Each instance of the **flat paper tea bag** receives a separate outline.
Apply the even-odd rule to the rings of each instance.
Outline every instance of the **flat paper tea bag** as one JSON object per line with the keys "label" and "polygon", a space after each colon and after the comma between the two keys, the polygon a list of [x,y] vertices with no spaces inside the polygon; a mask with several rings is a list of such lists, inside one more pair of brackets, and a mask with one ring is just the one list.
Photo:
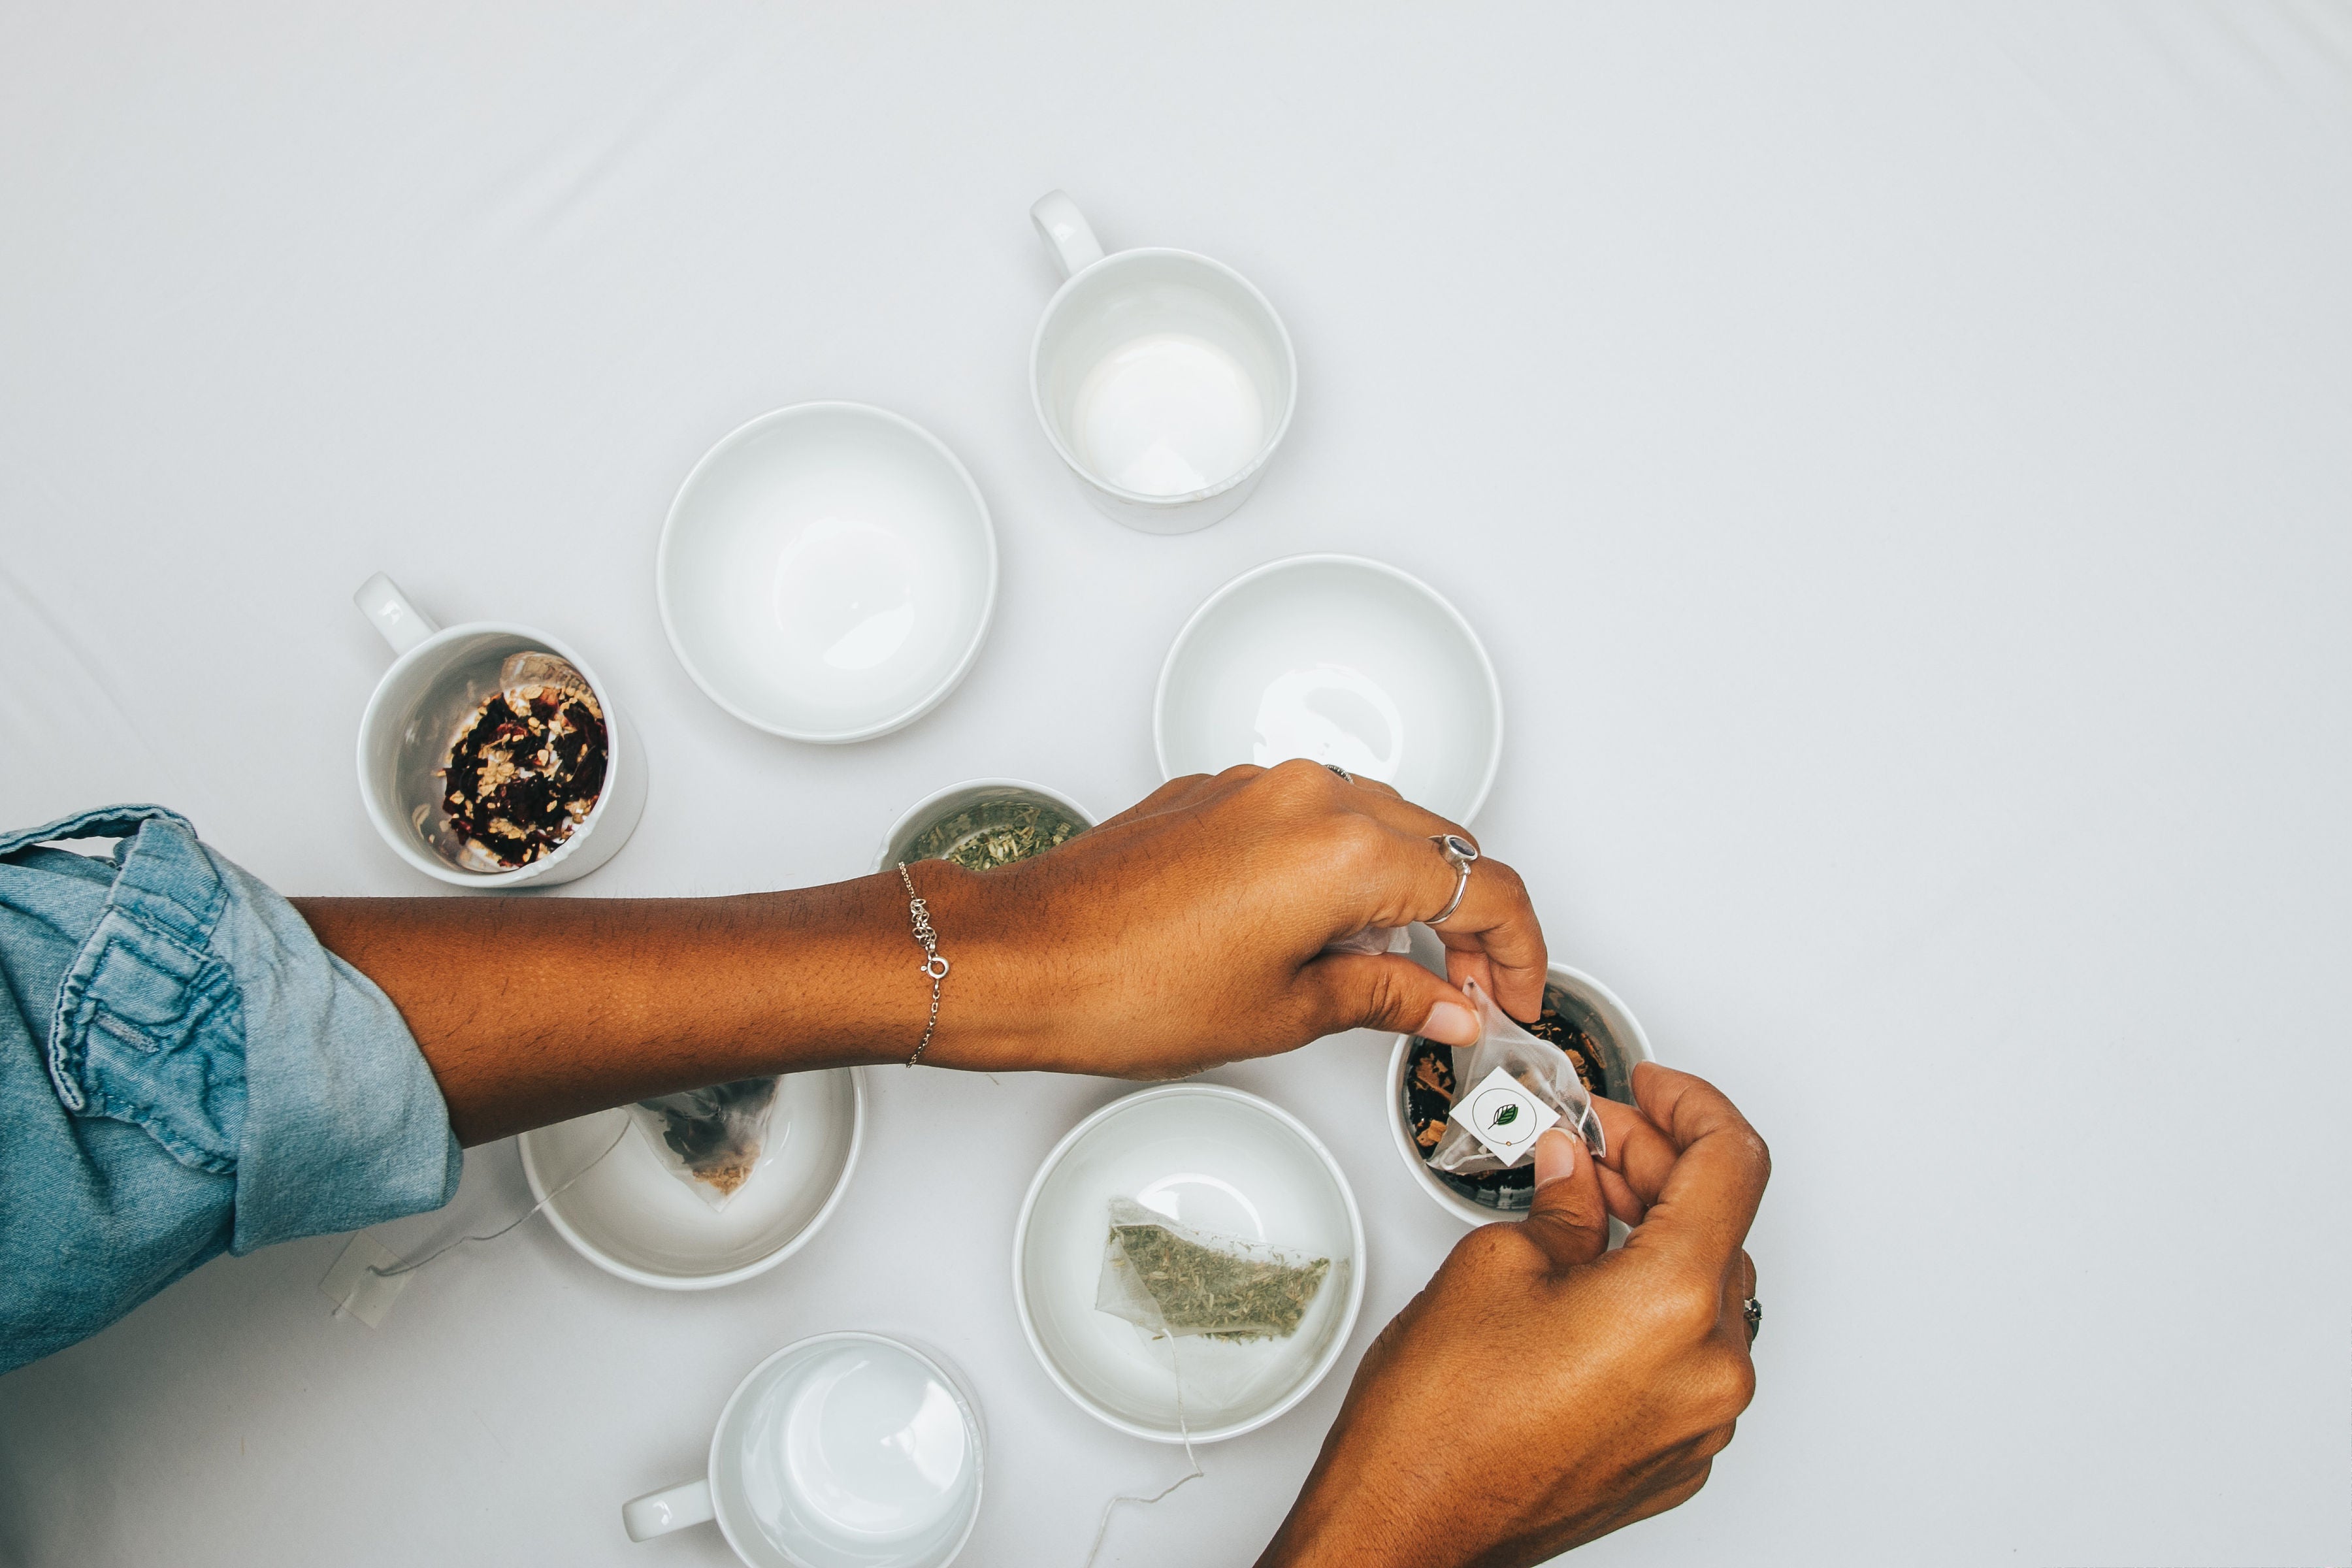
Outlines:
{"label": "flat paper tea bag", "polygon": [[1530,1034],[1503,1013],[1474,981],[1461,986],[1478,1011],[1484,1027],[1476,1044],[1453,1047],[1454,1097],[1445,1131],[1424,1162],[1433,1169],[1462,1176],[1513,1168],[1528,1154],[1539,1132],[1555,1124],[1581,1138],[1595,1159],[1605,1153],[1605,1142],[1598,1115],[1569,1058],[1560,1048]]}
{"label": "flat paper tea bag", "polygon": [[780,1081],[776,1077],[743,1079],[638,1102],[629,1108],[631,1117],[669,1173],[696,1191],[715,1210],[721,1210],[751,1175],[766,1144]]}

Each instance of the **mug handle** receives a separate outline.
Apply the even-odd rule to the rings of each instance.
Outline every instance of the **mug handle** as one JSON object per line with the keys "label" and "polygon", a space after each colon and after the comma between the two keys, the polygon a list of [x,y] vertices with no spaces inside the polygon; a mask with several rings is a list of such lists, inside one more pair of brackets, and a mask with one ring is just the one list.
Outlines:
{"label": "mug handle", "polygon": [[371,576],[353,595],[353,601],[391,646],[395,655],[404,654],[442,629],[415,606],[385,574],[380,572]]}
{"label": "mug handle", "polygon": [[642,1542],[714,1519],[715,1515],[712,1497],[708,1479],[697,1479],[631,1500],[622,1509],[625,1530],[633,1542]]}
{"label": "mug handle", "polygon": [[1106,253],[1082,213],[1067,195],[1057,188],[1039,199],[1031,209],[1032,221],[1066,278],[1101,259]]}

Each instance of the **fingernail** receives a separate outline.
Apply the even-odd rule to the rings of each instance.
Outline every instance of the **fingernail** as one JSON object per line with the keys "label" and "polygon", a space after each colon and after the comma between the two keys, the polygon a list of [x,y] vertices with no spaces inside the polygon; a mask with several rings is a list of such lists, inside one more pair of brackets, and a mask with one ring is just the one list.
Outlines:
{"label": "fingernail", "polygon": [[1423,1037],[1452,1045],[1473,1045],[1480,1037],[1480,1027],[1475,1015],[1468,1008],[1459,1004],[1441,1001],[1433,1005],[1419,1032]]}
{"label": "fingernail", "polygon": [[1555,1127],[1540,1135],[1534,1148],[1534,1164],[1535,1184],[1539,1189],[1552,1182],[1572,1176],[1576,1167],[1577,1141]]}

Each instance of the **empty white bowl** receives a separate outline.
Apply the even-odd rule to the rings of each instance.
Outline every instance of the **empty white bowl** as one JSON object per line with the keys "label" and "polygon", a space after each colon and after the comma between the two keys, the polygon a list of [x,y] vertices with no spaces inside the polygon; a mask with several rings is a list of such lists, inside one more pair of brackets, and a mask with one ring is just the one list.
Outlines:
{"label": "empty white bowl", "polygon": [[687,672],[719,706],[749,723],[794,741],[857,742],[905,726],[943,700],[969,671],[992,617],[998,574],[996,543],[985,504],[966,469],[938,439],[902,416],[860,404],[803,404],[761,416],[723,438],[691,470],[672,504],[657,546],[656,591],[666,633]]}
{"label": "empty white bowl", "polygon": [[[1593,977],[1564,965],[1553,964],[1547,971],[1547,987],[1564,993],[1564,1012],[1589,1031],[1601,1053],[1608,1098],[1630,1103],[1634,1064],[1654,1059],[1645,1034],[1637,1019],[1616,995]],[[1488,1201],[1467,1183],[1431,1170],[1412,1140],[1403,1084],[1414,1037],[1399,1034],[1388,1060],[1384,1100],[1393,1143],[1417,1185],[1445,1211],[1471,1225],[1523,1217],[1532,1189],[1510,1194],[1521,1206],[1508,1207]],[[1426,958],[1417,942],[1416,956],[1442,970],[1443,957]],[[1612,1220],[1612,1241],[1622,1239],[1622,1227]],[[1424,934],[1427,928],[1415,928],[1416,939]]]}
{"label": "empty white bowl", "polygon": [[930,794],[901,814],[884,837],[870,870],[879,872],[906,859],[914,837],[949,815],[991,800],[1037,800],[1058,809],[1086,828],[1095,826],[1097,818],[1067,796],[1040,784],[1011,778],[984,778],[965,781]]}
{"label": "empty white bowl", "polygon": [[[1110,1103],[1083,1121],[1046,1156],[1024,1199],[1014,1240],[1013,1285],[1027,1342],[1049,1375],[1080,1407],[1121,1432],[1160,1442],[1212,1442],[1255,1430],[1295,1406],[1323,1379],[1344,1349],[1361,1304],[1366,1240],[1354,1196],[1334,1157],[1295,1117],[1256,1096],[1216,1085],[1178,1084],[1147,1089]],[[1169,1342],[1095,1307],[1114,1196],[1134,1199],[1181,1224],[1331,1259],[1331,1269],[1298,1329],[1287,1339],[1229,1344],[1190,1339],[1175,1342],[1185,1375],[1181,1414]]]}
{"label": "empty white bowl", "polygon": [[767,1271],[808,1243],[835,1211],[845,1191],[862,1142],[865,1092],[857,1068],[834,1068],[782,1077],[768,1138],[751,1178],[718,1211],[669,1170],[622,1107],[525,1132],[519,1141],[526,1178],[558,1234],[591,1262],[619,1278],[658,1289],[690,1290],[729,1286]]}
{"label": "empty white bowl", "polygon": [[1166,658],[1155,699],[1154,738],[1162,772],[1169,779],[1253,762],[1263,766],[1300,756],[1390,784],[1407,798],[1458,824],[1467,824],[1486,800],[1499,765],[1503,728],[1502,699],[1493,666],[1467,621],[1434,590],[1398,568],[1360,557],[1313,553],[1276,561],[1242,574],[1212,595],[1185,624]]}

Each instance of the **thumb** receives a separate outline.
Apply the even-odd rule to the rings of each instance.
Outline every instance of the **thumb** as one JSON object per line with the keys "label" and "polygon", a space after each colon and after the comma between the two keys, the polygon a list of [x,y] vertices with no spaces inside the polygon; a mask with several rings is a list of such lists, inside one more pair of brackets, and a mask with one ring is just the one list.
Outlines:
{"label": "thumb", "polygon": [[1298,975],[1317,1035],[1360,1027],[1418,1035],[1448,1045],[1469,1045],[1480,1038],[1482,1026],[1465,995],[1453,985],[1405,956],[1327,953],[1305,964]]}
{"label": "thumb", "polygon": [[1579,1139],[1556,1127],[1542,1133],[1534,1148],[1536,1191],[1522,1230],[1544,1250],[1557,1270],[1591,1263],[1607,1248],[1608,1216],[1595,1163]]}

